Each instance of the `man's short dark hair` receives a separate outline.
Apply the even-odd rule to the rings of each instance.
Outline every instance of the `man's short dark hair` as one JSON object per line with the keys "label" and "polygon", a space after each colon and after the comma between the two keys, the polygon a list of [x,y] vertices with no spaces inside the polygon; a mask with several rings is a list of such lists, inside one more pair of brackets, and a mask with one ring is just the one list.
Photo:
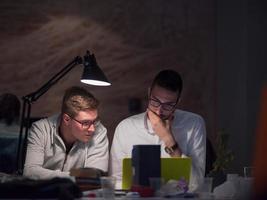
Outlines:
{"label": "man's short dark hair", "polygon": [[155,85],[157,85],[163,88],[171,91],[176,92],[180,95],[182,91],[183,86],[183,82],[181,77],[179,73],[173,70],[169,69],[165,70],[163,70],[158,73],[154,79],[151,86],[151,91]]}

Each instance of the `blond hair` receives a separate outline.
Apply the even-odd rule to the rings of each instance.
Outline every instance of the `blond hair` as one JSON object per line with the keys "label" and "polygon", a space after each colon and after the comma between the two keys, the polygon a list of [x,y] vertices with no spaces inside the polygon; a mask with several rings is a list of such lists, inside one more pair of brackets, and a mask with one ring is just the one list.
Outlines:
{"label": "blond hair", "polygon": [[71,117],[75,117],[78,113],[80,111],[84,111],[88,109],[91,110],[96,110],[99,104],[99,101],[89,92],[85,89],[81,87],[75,86],[74,86],[70,88],[66,90],[66,91],[63,98],[61,112],[64,113],[68,114]]}

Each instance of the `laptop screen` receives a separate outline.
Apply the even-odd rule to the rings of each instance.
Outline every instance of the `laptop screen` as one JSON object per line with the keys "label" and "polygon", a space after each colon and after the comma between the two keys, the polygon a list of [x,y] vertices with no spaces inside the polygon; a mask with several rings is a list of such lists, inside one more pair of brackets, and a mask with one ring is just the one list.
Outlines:
{"label": "laptop screen", "polygon": [[[177,158],[161,158],[161,177],[163,177],[165,182],[169,181],[170,180],[179,180],[180,178],[184,178],[189,184],[191,170],[191,166],[192,162],[191,158],[179,158],[175,157]],[[122,189],[127,190],[131,188],[132,182],[132,163],[131,158],[124,158],[122,164]]]}

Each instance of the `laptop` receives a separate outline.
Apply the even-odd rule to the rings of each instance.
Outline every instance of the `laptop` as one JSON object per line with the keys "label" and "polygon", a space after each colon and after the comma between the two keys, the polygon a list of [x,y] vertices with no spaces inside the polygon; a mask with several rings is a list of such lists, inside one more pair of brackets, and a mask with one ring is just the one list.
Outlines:
{"label": "laptop", "polygon": [[[191,168],[192,162],[191,158],[161,158],[161,177],[163,177],[165,181],[166,182],[172,179],[175,180],[179,180],[180,178],[184,178],[185,180],[189,182],[190,178]],[[122,164],[122,189],[124,190],[128,190],[131,188],[132,182],[132,163],[131,158],[124,158]]]}

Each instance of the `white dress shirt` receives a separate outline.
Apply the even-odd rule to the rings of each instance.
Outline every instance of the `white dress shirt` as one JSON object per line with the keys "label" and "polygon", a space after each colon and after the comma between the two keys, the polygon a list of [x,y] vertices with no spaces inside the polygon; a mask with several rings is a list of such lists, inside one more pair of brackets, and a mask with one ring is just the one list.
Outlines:
{"label": "white dress shirt", "polygon": [[[116,177],[116,188],[121,190],[122,184],[122,159],[126,157],[131,157],[133,145],[142,144],[161,144],[161,157],[170,157],[170,155],[165,152],[163,143],[153,130],[145,112],[140,114],[129,117],[120,122],[115,131],[110,154],[110,167],[109,171],[110,175]],[[191,189],[196,189],[199,180],[204,177],[205,171],[206,145],[206,132],[204,120],[201,116],[190,112],[180,110],[176,110],[174,114],[174,119],[172,125],[172,133],[182,152],[182,156],[191,157],[192,159],[192,167],[190,181]]]}

